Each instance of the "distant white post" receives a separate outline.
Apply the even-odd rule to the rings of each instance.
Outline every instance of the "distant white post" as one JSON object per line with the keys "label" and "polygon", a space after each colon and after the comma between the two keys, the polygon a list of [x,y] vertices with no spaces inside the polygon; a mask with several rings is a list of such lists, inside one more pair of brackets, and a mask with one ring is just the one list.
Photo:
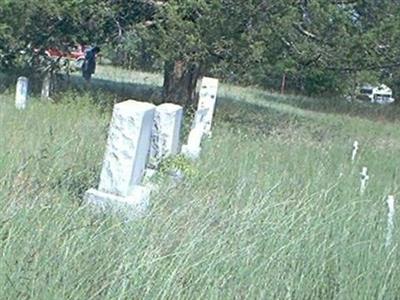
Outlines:
{"label": "distant white post", "polygon": [[208,110],[206,109],[200,109],[196,111],[196,112],[191,130],[189,134],[187,144],[182,146],[182,154],[189,158],[193,159],[197,159],[199,157],[201,149],[201,142],[205,133],[205,129],[206,123],[204,120],[207,114]]}
{"label": "distant white post", "polygon": [[16,93],[15,104],[16,108],[21,110],[25,109],[27,105],[28,91],[28,78],[24,77],[19,77],[17,82],[16,89]]}
{"label": "distant white post", "polygon": [[178,154],[180,150],[180,132],[182,123],[183,111],[182,107],[178,105],[169,103],[158,105],[155,110],[153,127],[152,131],[150,153],[149,162],[152,167],[157,167],[161,160],[169,156],[173,156]]}
{"label": "distant white post", "polygon": [[354,141],[353,146],[352,152],[352,156],[351,159],[353,163],[355,159],[358,151],[359,147],[358,141]]}
{"label": "distant white post", "polygon": [[45,76],[42,84],[41,97],[42,100],[47,100],[50,98],[51,82],[51,76],[48,72]]}
{"label": "distant white post", "polygon": [[361,171],[360,176],[361,184],[360,189],[360,193],[361,195],[364,194],[367,182],[369,179],[369,177],[367,167],[363,167],[362,169],[362,173]]}
{"label": "distant white post", "polygon": [[207,110],[206,114],[203,119],[205,123],[204,128],[205,133],[207,136],[211,136],[211,129],[213,116],[217,97],[218,83],[219,83],[218,79],[207,77],[203,77],[200,88],[198,106],[198,110]]}
{"label": "distant white post", "polygon": [[394,228],[395,205],[394,195],[389,195],[387,199],[388,209],[388,214],[387,233],[385,246],[388,247],[391,245],[392,241],[393,234]]}
{"label": "distant white post", "polygon": [[100,181],[98,189],[91,189],[86,192],[85,198],[90,203],[100,205],[101,207],[110,206],[114,204],[122,204],[133,206],[135,215],[143,215],[148,206],[150,190],[141,185],[149,151],[155,106],[152,104],[129,100],[115,105],[109,131],[105,156],[100,177]]}

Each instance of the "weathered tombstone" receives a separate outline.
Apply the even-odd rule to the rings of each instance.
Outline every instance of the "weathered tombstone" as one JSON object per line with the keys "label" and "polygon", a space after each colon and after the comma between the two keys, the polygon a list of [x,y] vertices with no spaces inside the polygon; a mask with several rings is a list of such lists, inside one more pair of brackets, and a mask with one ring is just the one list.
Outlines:
{"label": "weathered tombstone", "polygon": [[351,161],[352,159],[353,163],[355,159],[359,148],[358,141],[354,141],[353,146]]}
{"label": "weathered tombstone", "polygon": [[394,197],[393,195],[389,195],[387,199],[388,209],[388,217],[387,230],[386,243],[386,247],[388,247],[391,245],[392,241],[393,233],[394,229],[394,225],[395,207],[395,202]]}
{"label": "weathered tombstone", "polygon": [[46,74],[46,76],[45,76],[42,84],[41,97],[42,100],[46,100],[50,99],[51,81],[51,76],[50,74]]}
{"label": "weathered tombstone", "polygon": [[205,129],[206,123],[204,120],[207,114],[208,109],[197,109],[194,120],[188,138],[187,144],[182,146],[182,154],[189,158],[193,159],[197,159],[199,157],[201,149],[201,142],[205,133]]}
{"label": "weathered tombstone", "polygon": [[154,115],[154,120],[151,139],[150,155],[149,160],[151,167],[157,167],[161,160],[169,156],[177,155],[179,153],[180,141],[180,133],[182,122],[183,110],[181,106],[175,104],[165,103],[156,107]]}
{"label": "weathered tombstone", "polygon": [[360,186],[360,194],[362,195],[365,191],[366,186],[368,179],[369,181],[369,176],[367,171],[367,167],[363,167],[362,170],[362,172],[360,174],[361,185]]}
{"label": "weathered tombstone", "polygon": [[215,108],[218,85],[218,79],[206,77],[204,77],[201,83],[199,96],[198,109],[197,109],[190,133],[189,132],[188,140],[187,144],[182,146],[182,154],[192,159],[195,159],[199,157],[201,149],[201,143],[204,135],[211,136],[211,130],[212,120]]}
{"label": "weathered tombstone", "polygon": [[140,102],[132,100],[129,100],[115,105],[109,131],[105,156],[100,177],[100,181],[98,189],[91,189],[86,192],[85,198],[89,203],[98,205],[103,208],[120,204],[131,206],[134,209],[128,213],[139,216],[144,214],[148,206],[150,190],[141,184],[148,156],[155,108],[152,104]]}
{"label": "weathered tombstone", "polygon": [[19,77],[17,83],[16,90],[16,94],[15,105],[17,109],[25,109],[27,105],[28,93],[28,78],[24,77]]}
{"label": "weathered tombstone", "polygon": [[205,122],[204,129],[206,135],[211,136],[211,128],[214,111],[217,97],[218,83],[218,79],[207,77],[203,77],[201,84],[199,93],[198,110],[208,110],[203,120]]}

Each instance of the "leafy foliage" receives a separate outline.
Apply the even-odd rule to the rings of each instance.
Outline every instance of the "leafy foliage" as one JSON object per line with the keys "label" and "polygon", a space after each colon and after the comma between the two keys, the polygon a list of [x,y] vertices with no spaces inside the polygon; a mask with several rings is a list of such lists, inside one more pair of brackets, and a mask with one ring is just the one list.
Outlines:
{"label": "leafy foliage", "polygon": [[279,89],[283,75],[287,81],[287,88],[302,91],[309,94],[346,93],[353,89],[367,71],[374,80],[396,85],[400,81],[398,75],[400,40],[400,5],[397,1],[355,0],[346,1],[304,0],[256,0],[243,2],[232,0],[173,0],[165,1],[143,0],[126,1],[114,0],[87,1],[77,0],[58,1],[20,0],[0,0],[0,64],[3,69],[14,69],[21,66],[34,68],[38,65],[37,58],[48,47],[66,48],[77,43],[102,43],[113,62],[128,67],[159,71],[166,62],[166,75],[174,76],[173,62],[180,62],[183,68],[190,69],[195,65],[199,73],[212,75],[230,81],[263,86],[274,89]]}

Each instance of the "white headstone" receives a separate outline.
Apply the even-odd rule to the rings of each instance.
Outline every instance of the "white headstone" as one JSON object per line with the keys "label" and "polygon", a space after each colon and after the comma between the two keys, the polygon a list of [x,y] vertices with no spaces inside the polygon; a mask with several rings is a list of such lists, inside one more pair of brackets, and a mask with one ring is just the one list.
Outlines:
{"label": "white headstone", "polygon": [[353,145],[352,156],[351,158],[353,162],[355,159],[359,148],[358,141],[354,141]]}
{"label": "white headstone", "polygon": [[153,127],[151,141],[150,154],[149,161],[153,166],[157,166],[161,160],[169,156],[177,155],[179,153],[180,141],[180,133],[182,122],[183,110],[181,106],[175,104],[165,103],[157,106],[155,110]]}
{"label": "white headstone", "polygon": [[199,97],[198,108],[196,112],[195,118],[192,125],[192,128],[189,134],[187,144],[182,146],[182,154],[192,159],[195,159],[199,157],[201,149],[201,143],[204,135],[211,136],[211,128],[213,116],[215,108],[217,94],[218,84],[218,79],[206,77],[205,76],[202,80],[200,88]]}
{"label": "white headstone", "polygon": [[46,100],[48,100],[50,97],[51,82],[51,78],[50,74],[46,74],[46,76],[44,78],[42,85],[41,95],[41,99]]}
{"label": "white headstone", "polygon": [[17,109],[25,109],[27,104],[28,92],[28,78],[24,77],[19,77],[17,83],[16,90],[16,94],[15,105]]}
{"label": "white headstone", "polygon": [[205,130],[206,122],[204,121],[207,115],[208,109],[200,109],[196,111],[195,116],[190,133],[189,132],[188,140],[187,144],[182,146],[182,154],[189,158],[193,159],[197,159],[199,157],[201,149],[201,144],[203,137],[205,134]]}
{"label": "white headstone", "polygon": [[363,167],[362,170],[362,172],[360,174],[361,185],[360,186],[360,192],[362,195],[365,191],[366,185],[369,178],[367,167]]}
{"label": "white headstone", "polygon": [[147,207],[149,192],[141,185],[150,146],[151,132],[152,131],[155,106],[151,104],[131,100],[114,105],[113,115],[110,126],[105,156],[101,173],[99,186],[98,190],[91,189],[86,192],[86,199],[91,203],[102,205],[113,204],[116,202],[135,206],[140,214]]}
{"label": "white headstone", "polygon": [[393,233],[394,229],[394,225],[395,207],[395,201],[394,196],[390,195],[389,195],[387,199],[388,209],[388,217],[387,230],[386,243],[386,247],[388,247],[391,245],[392,241]]}
{"label": "white headstone", "polygon": [[208,110],[204,118],[205,123],[204,128],[205,134],[209,136],[211,135],[211,128],[214,111],[217,97],[218,83],[218,79],[207,77],[203,77],[201,84],[199,93],[198,110]]}

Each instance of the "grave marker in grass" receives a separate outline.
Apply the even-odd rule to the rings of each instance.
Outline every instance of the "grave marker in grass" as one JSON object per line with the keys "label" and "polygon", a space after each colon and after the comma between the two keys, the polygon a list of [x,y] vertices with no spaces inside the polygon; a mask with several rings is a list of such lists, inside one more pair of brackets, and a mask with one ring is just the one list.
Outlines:
{"label": "grave marker in grass", "polygon": [[351,158],[352,162],[354,162],[358,151],[359,147],[358,141],[354,141],[353,146],[352,152],[352,156]]}
{"label": "grave marker in grass", "polygon": [[28,78],[24,77],[19,77],[17,82],[16,89],[16,93],[15,104],[16,108],[22,110],[26,108],[28,99],[28,85],[29,83]]}
{"label": "grave marker in grass", "polygon": [[211,136],[211,131],[212,121],[214,113],[216,103],[218,86],[218,79],[207,77],[203,77],[199,93],[198,110],[207,110],[203,120],[205,123],[204,127],[204,131],[207,136]]}
{"label": "grave marker in grass", "polygon": [[177,155],[180,150],[180,134],[182,123],[183,110],[181,106],[169,103],[159,105],[155,108],[154,119],[151,137],[151,142],[149,162],[151,167],[156,168],[161,161],[167,157]]}
{"label": "grave marker in grass", "polygon": [[129,100],[115,105],[110,126],[105,154],[98,189],[91,189],[86,192],[85,197],[88,202],[99,206],[104,209],[109,207],[114,208],[119,208],[123,207],[129,209],[129,214],[135,216],[140,216],[144,214],[149,204],[150,189],[141,184],[144,173],[150,147],[151,131],[152,131],[155,106],[152,104]]}
{"label": "grave marker in grass", "polygon": [[365,191],[367,183],[369,179],[369,177],[367,167],[363,167],[362,170],[362,172],[360,174],[360,179],[361,183],[360,188],[360,194],[363,195]]}
{"label": "grave marker in grass", "polygon": [[205,124],[204,119],[207,113],[207,109],[200,109],[202,110],[197,110],[194,119],[191,130],[190,130],[187,144],[182,146],[182,154],[187,157],[191,159],[196,159],[199,157],[201,149],[201,144],[203,137],[205,133]]}
{"label": "grave marker in grass", "polygon": [[51,76],[50,74],[46,74],[45,76],[42,84],[41,97],[42,100],[48,100],[50,99],[51,83]]}
{"label": "grave marker in grass", "polygon": [[212,121],[216,103],[217,92],[218,86],[218,79],[206,77],[202,79],[199,95],[198,107],[193,121],[191,131],[190,131],[187,144],[182,147],[182,153],[187,157],[192,159],[196,159],[199,157],[201,149],[201,143],[204,136],[211,136],[211,131]]}
{"label": "grave marker in grass", "polygon": [[387,199],[388,211],[387,232],[385,246],[388,247],[391,245],[392,241],[393,234],[394,228],[395,205],[395,203],[394,196],[390,195],[389,195]]}

